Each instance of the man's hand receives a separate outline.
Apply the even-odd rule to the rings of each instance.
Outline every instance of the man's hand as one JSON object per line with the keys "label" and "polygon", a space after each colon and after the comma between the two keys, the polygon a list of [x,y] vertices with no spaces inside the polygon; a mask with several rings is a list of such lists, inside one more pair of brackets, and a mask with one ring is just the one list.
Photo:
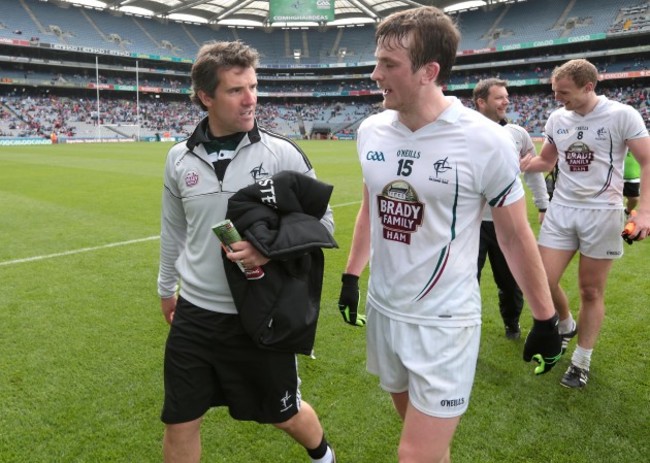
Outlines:
{"label": "man's hand", "polygon": [[358,309],[360,294],[358,282],[359,278],[358,276],[344,273],[342,276],[342,286],[338,303],[338,307],[345,322],[351,325],[363,327],[366,323],[366,317],[357,313]]}
{"label": "man's hand", "polygon": [[520,167],[520,171],[522,172],[526,172],[526,170],[530,165],[531,161],[535,158],[535,155],[530,152],[519,158]]}
{"label": "man's hand", "polygon": [[161,310],[164,317],[167,323],[171,325],[174,315],[176,307],[177,300],[177,296],[173,296],[169,298],[161,298]]}
{"label": "man's hand", "polygon": [[542,321],[533,319],[533,326],[525,341],[523,356],[523,360],[527,362],[534,360],[540,364],[534,370],[537,375],[545,373],[554,367],[561,357],[561,339],[558,329],[559,317],[556,313],[552,318]]}

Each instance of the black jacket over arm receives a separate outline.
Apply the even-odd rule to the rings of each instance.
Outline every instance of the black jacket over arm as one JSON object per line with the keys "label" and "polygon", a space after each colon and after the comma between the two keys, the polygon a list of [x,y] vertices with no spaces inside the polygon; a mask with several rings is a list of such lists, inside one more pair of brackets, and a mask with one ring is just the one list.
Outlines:
{"label": "black jacket over arm", "polygon": [[245,329],[259,347],[286,352],[308,354],[312,351],[320,307],[324,266],[323,248],[338,247],[334,239],[320,221],[326,211],[333,187],[306,175],[291,171],[284,171],[240,190],[229,199],[227,215],[242,236],[253,244],[262,254],[271,259],[263,268],[265,276],[258,280],[247,280],[237,265],[223,256],[227,279],[238,311]]}

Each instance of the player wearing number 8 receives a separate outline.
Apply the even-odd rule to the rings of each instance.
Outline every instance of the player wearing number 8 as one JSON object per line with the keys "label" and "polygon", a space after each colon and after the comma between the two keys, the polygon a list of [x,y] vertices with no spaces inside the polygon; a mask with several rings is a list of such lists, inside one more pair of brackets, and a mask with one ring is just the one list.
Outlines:
{"label": "player wearing number 8", "polygon": [[[644,239],[650,230],[650,184],[650,138],[641,115],[632,107],[597,95],[595,91],[599,73],[594,65],[583,59],[570,60],[553,71],[551,82],[555,97],[563,106],[550,115],[545,127],[546,138],[539,156],[522,160],[522,170],[532,172],[551,171],[558,160],[559,173],[553,197],[539,234],[539,245],[556,309],[560,318],[560,328],[564,348],[577,331],[578,342],[569,367],[561,381],[562,386],[582,389],[588,382],[592,354],[604,319],[605,308],[604,299],[606,281],[614,259],[620,258],[624,252],[621,236],[624,221],[623,206],[623,165],[628,148],[639,163],[641,170],[641,200],[637,216],[631,219],[636,224],[629,238],[637,240]],[[580,255],[578,282],[580,295],[579,319],[576,325],[568,305],[568,298],[558,282],[577,251]]]}

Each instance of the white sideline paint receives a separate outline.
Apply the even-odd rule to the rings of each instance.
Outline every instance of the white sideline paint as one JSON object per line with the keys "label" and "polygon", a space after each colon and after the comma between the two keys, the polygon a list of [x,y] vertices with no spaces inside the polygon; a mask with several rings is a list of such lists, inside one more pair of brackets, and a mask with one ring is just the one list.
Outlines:
{"label": "white sideline paint", "polygon": [[[158,240],[161,236],[157,235],[144,238],[137,239],[107,244],[99,246],[82,248],[63,252],[37,256],[0,262],[0,267],[23,263],[38,261],[53,258],[66,256],[105,249],[155,240]],[[333,208],[344,207],[357,204],[360,204],[360,201],[356,201],[330,206]]]}
{"label": "white sideline paint", "polygon": [[57,253],[12,260],[0,262],[0,266],[5,266],[22,263],[30,262],[71,255],[99,250],[143,242],[157,240],[161,237],[158,236],[152,236],[144,238],[131,240],[121,242],[111,243],[105,245],[92,247],[83,248]]}

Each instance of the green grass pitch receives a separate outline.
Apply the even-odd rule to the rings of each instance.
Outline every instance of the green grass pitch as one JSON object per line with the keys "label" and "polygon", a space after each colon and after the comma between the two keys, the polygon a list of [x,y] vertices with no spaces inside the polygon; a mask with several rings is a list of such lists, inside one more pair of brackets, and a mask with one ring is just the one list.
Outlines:
{"label": "green grass pitch", "polygon": [[[160,202],[163,164],[169,144],[67,145],[0,148],[0,384],[0,462],[161,462],[162,357],[167,327],[161,315],[156,290]],[[470,407],[459,427],[451,450],[454,463],[499,462],[646,462],[650,451],[648,436],[650,417],[650,375],[648,354],[650,243],[625,246],[626,255],[614,265],[606,292],[607,314],[592,363],[592,377],[585,391],[564,390],[558,382],[569,361],[566,356],[557,368],[540,377],[533,376],[533,365],[521,361],[523,342],[504,339],[489,265],[483,277],[483,323],[481,349]],[[314,359],[299,357],[303,396],[318,412],[341,463],[395,463],[400,424],[388,397],[365,370],[365,331],[343,324],[336,307],[341,273],[344,268],[361,193],[361,180],[354,142],[301,142],[321,179],[335,186],[332,201],[340,249],[328,251],[320,321]],[[270,462],[308,462],[306,452],[272,427],[232,421],[223,408],[208,412],[203,427],[203,461],[221,463]],[[575,309],[578,300],[575,261],[565,276],[564,286]],[[527,307],[521,321],[525,332],[531,327]],[[535,209],[529,207],[531,222],[537,232]]]}

